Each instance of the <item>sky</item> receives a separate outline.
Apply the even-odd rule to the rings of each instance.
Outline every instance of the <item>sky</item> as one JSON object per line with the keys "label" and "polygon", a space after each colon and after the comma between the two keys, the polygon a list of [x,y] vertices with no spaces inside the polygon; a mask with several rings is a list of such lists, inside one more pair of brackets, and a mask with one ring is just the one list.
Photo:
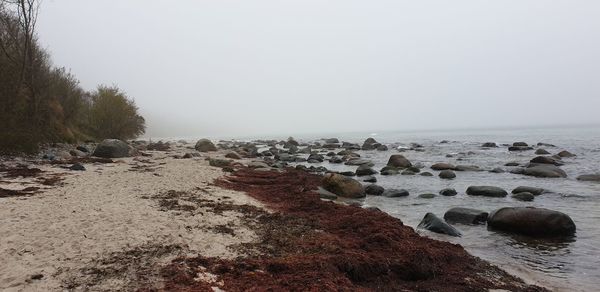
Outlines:
{"label": "sky", "polygon": [[600,0],[411,1],[295,0],[240,0],[164,1],[152,0],[43,0],[37,27],[41,42],[51,54],[55,65],[70,69],[80,80],[84,89],[93,90],[98,84],[117,85],[135,100],[147,122],[147,137],[241,136],[308,133],[541,126],[558,125],[600,124]]}

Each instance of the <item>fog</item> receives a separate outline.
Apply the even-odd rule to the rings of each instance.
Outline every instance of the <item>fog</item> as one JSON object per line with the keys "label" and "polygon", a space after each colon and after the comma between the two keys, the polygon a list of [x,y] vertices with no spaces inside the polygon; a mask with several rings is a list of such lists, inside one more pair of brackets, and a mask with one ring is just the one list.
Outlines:
{"label": "fog", "polygon": [[600,1],[325,1],[321,0],[277,1],[191,1],[43,0],[38,25],[39,38],[51,53],[55,64],[70,68],[86,89],[92,90],[99,84],[116,84],[134,98],[148,124],[147,137],[267,135],[334,132],[565,125],[600,123]]}

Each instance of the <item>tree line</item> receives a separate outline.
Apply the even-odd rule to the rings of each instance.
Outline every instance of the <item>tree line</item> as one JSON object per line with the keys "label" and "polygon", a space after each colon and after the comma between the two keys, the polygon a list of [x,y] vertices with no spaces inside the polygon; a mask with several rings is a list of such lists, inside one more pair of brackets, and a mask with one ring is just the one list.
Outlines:
{"label": "tree line", "polygon": [[40,45],[35,32],[39,7],[39,0],[0,0],[0,154],[21,153],[35,153],[43,143],[93,141],[109,138],[131,139],[143,134],[145,130],[145,120],[139,113],[134,101],[116,86],[101,86],[90,92],[83,89],[76,77],[63,67],[54,66],[48,53]]}

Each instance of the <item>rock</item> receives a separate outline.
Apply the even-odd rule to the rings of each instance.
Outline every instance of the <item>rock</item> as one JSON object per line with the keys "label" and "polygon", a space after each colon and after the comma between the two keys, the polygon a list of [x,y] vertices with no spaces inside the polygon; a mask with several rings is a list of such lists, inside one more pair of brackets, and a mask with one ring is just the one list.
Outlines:
{"label": "rock", "polygon": [[456,165],[454,169],[456,171],[482,171],[482,170],[479,166],[473,165]]}
{"label": "rock", "polygon": [[200,152],[210,152],[217,151],[217,149],[213,142],[207,139],[199,139],[195,145],[195,149]]}
{"label": "rock", "polygon": [[507,149],[510,151],[524,151],[533,150],[533,148],[528,146],[511,146]]}
{"label": "rock", "polygon": [[505,171],[504,169],[500,168],[495,168],[489,171],[492,173],[504,173]]}
{"label": "rock", "polygon": [[322,148],[327,149],[333,149],[340,148],[340,145],[338,144],[333,144],[327,143],[329,144],[324,144],[322,147]]}
{"label": "rock", "polygon": [[426,194],[421,194],[417,197],[420,198],[427,199],[431,199],[436,197],[436,195],[431,193],[424,193]]}
{"label": "rock", "polygon": [[76,147],[76,150],[86,153],[89,153],[90,151],[86,146],[80,145]]}
{"label": "rock", "polygon": [[363,150],[372,150],[376,149],[378,145],[381,145],[373,138],[367,138],[364,142],[361,148]]}
{"label": "rock", "polygon": [[456,175],[452,170],[444,170],[439,173],[439,177],[443,179],[453,179],[457,176]]}
{"label": "rock", "polygon": [[422,176],[430,176],[428,177],[433,176],[433,174],[429,172],[423,172],[419,174]]}
{"label": "rock", "polygon": [[535,153],[537,155],[546,155],[550,154],[547,150],[540,148],[536,150]]}
{"label": "rock", "polygon": [[328,152],[326,155],[326,156],[331,157],[336,156],[336,153],[334,152]]}
{"label": "rock", "polygon": [[600,174],[589,174],[585,175],[581,175],[577,177],[577,180],[582,181],[587,181],[600,182]]}
{"label": "rock", "polygon": [[401,172],[401,175],[415,175],[416,173],[414,171],[410,170],[406,169],[408,170],[403,170],[405,171]]}
{"label": "rock", "polygon": [[84,171],[86,170],[84,166],[83,165],[79,163],[76,163],[69,167],[70,170],[79,171]]}
{"label": "rock", "polygon": [[322,180],[322,184],[323,188],[341,197],[352,198],[361,198],[365,197],[365,192],[364,188],[361,183],[353,179],[340,174],[329,173],[324,176]]}
{"label": "rock", "polygon": [[367,165],[365,164],[361,165],[360,165],[355,172],[357,176],[363,176],[372,175],[377,173],[377,171],[376,171]]}
{"label": "rock", "polygon": [[514,142],[512,146],[519,147],[528,147],[529,145],[527,143],[523,142]]}
{"label": "rock", "polygon": [[488,217],[488,213],[480,210],[459,207],[455,207],[447,211],[444,215],[444,220],[452,224],[456,223],[467,224],[471,225],[472,224],[485,224]]}
{"label": "rock", "polygon": [[432,213],[427,213],[417,227],[417,228],[421,228],[437,233],[450,235],[451,236],[460,237],[461,233],[456,229],[443,221],[436,216]]}
{"label": "rock", "polygon": [[342,148],[346,149],[347,150],[361,150],[361,146],[357,144],[353,143],[345,142],[342,143]]}
{"label": "rock", "polygon": [[538,156],[530,160],[530,163],[541,164],[552,164],[558,166],[565,164],[551,157],[545,156]]}
{"label": "rock", "polygon": [[329,139],[324,139],[324,142],[327,144],[335,144],[340,143],[338,139],[336,138],[327,138]]}
{"label": "rock", "polygon": [[55,153],[54,157],[58,160],[69,160],[73,158],[73,157],[69,152],[65,151],[59,151]]}
{"label": "rock", "polygon": [[391,155],[388,161],[387,166],[391,166],[397,168],[407,168],[412,166],[412,163],[402,155],[400,154],[393,154],[395,155]]}
{"label": "rock", "polygon": [[319,154],[310,154],[308,158],[307,157],[307,161],[311,161],[322,162],[324,161],[324,156]]}
{"label": "rock", "polygon": [[380,172],[382,176],[383,175],[395,175],[399,174],[400,171],[396,168],[391,166],[386,166],[382,168]]}
{"label": "rock", "polygon": [[284,149],[285,147],[286,149],[293,145],[294,146],[300,146],[298,142],[292,137],[289,137],[287,141],[284,145]]}
{"label": "rock", "polygon": [[383,196],[391,198],[394,197],[402,197],[409,196],[409,192],[407,190],[401,189],[387,189],[383,192]]}
{"label": "rock", "polygon": [[227,158],[234,159],[238,160],[241,159],[240,155],[235,152],[231,151],[232,152],[228,152],[225,156]]}
{"label": "rock", "polygon": [[166,151],[170,149],[170,145],[168,142],[166,143],[162,141],[157,141],[159,142],[153,142],[149,143],[146,147],[147,150],[156,151]]}
{"label": "rock", "polygon": [[436,163],[431,166],[431,169],[440,171],[443,170],[452,170],[456,167],[454,165],[447,163]]}
{"label": "rock", "polygon": [[232,161],[230,160],[215,158],[209,158],[209,165],[211,166],[223,168],[232,166],[231,165]]}
{"label": "rock", "polygon": [[560,152],[557,155],[560,157],[568,158],[571,157],[575,157],[576,155],[569,152],[569,151],[564,150]]}
{"label": "rock", "polygon": [[485,142],[487,143],[483,143],[481,147],[488,148],[493,148],[498,147],[496,143],[492,142]]}
{"label": "rock", "polygon": [[356,166],[363,165],[367,165],[371,167],[374,165],[371,161],[363,159],[355,158],[356,159],[351,159],[346,162],[345,165],[351,165]]}
{"label": "rock", "polygon": [[116,139],[107,139],[98,144],[92,155],[97,157],[108,158],[117,158],[128,157],[130,154],[130,146],[126,142]]}
{"label": "rock", "polygon": [[377,178],[373,176],[368,176],[362,179],[364,180],[362,181],[367,182],[373,183],[377,182]]}
{"label": "rock", "polygon": [[85,152],[83,152],[79,150],[73,149],[75,150],[70,150],[69,153],[71,156],[76,157],[85,157],[89,154]]}
{"label": "rock", "polygon": [[253,169],[264,168],[271,168],[266,163],[258,161],[253,161],[249,163],[248,162],[248,167]]}
{"label": "rock", "polygon": [[194,157],[195,156],[191,153],[186,153],[181,157],[184,159],[189,159]]}
{"label": "rock", "polygon": [[513,166],[518,166],[521,164],[518,162],[509,162],[504,165],[504,166],[515,167]]}
{"label": "rock", "polygon": [[552,147],[556,147],[555,145],[547,143],[539,142],[538,141],[537,146]]}
{"label": "rock", "polygon": [[471,186],[467,188],[466,193],[469,195],[476,196],[497,197],[505,197],[509,194],[503,189],[498,187],[490,186]]}
{"label": "rock", "polygon": [[521,201],[532,201],[534,200],[534,196],[532,193],[526,192],[521,192],[512,195],[512,198]]}
{"label": "rock", "polygon": [[520,186],[512,190],[512,193],[515,194],[526,192],[533,194],[535,196],[541,195],[541,194],[545,192],[546,191],[542,188],[532,187],[524,186]]}
{"label": "rock", "polygon": [[317,192],[320,196],[320,198],[325,199],[331,200],[335,200],[337,199],[337,195],[333,193],[328,191],[321,187],[318,187],[318,191]]}
{"label": "rock", "polygon": [[339,172],[339,174],[346,176],[352,177],[357,175],[352,171],[342,171],[344,172]]}
{"label": "rock", "polygon": [[331,163],[336,164],[340,164],[344,162],[344,161],[341,157],[337,156],[333,156],[335,157],[332,157],[328,160],[330,164]]}
{"label": "rock", "polygon": [[378,185],[372,184],[366,186],[365,189],[366,194],[370,195],[379,196],[383,194],[385,190],[384,189],[384,188]]}
{"label": "rock", "polygon": [[539,177],[552,178],[559,178],[563,177],[564,178],[568,176],[563,170],[558,167],[554,165],[546,164],[539,164],[524,169],[523,172],[524,175]]}
{"label": "rock", "polygon": [[457,195],[457,191],[455,189],[451,188],[446,188],[439,191],[439,194],[443,196],[453,196]]}
{"label": "rock", "polygon": [[569,216],[560,212],[543,208],[521,207],[506,207],[493,212],[488,219],[488,227],[507,232],[527,235],[537,237],[571,236],[576,232],[576,226]]}
{"label": "rock", "polygon": [[379,145],[377,148],[378,151],[388,151],[388,147],[385,145]]}

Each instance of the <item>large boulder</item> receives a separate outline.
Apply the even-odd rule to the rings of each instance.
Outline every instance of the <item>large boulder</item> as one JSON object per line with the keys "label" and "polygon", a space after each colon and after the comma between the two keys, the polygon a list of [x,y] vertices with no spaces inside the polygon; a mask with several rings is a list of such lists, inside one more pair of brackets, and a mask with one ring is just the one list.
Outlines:
{"label": "large boulder", "polygon": [[546,155],[551,154],[548,151],[542,148],[540,148],[536,150],[535,153],[537,155]]}
{"label": "large boulder", "polygon": [[572,235],[576,232],[576,227],[572,219],[566,214],[556,211],[543,208],[523,207],[506,207],[493,212],[488,219],[488,227],[500,230],[507,232],[539,237],[567,236]]}
{"label": "large boulder", "polygon": [[408,168],[412,166],[412,163],[402,155],[400,154],[393,154],[395,155],[391,155],[388,161],[387,165],[392,167],[399,168]]}
{"label": "large boulder", "polygon": [[343,175],[334,173],[327,173],[323,178],[321,182],[323,188],[341,197],[352,198],[361,198],[365,197],[365,192],[364,188],[361,183],[353,179]]}
{"label": "large boulder", "polygon": [[208,152],[217,151],[217,147],[213,144],[213,142],[207,139],[199,139],[195,145],[195,149],[200,152]]}
{"label": "large boulder", "polygon": [[444,215],[444,220],[450,223],[475,224],[485,224],[488,217],[488,213],[480,210],[459,207],[455,207],[447,211]]}
{"label": "large boulder", "polygon": [[93,156],[107,158],[119,158],[126,157],[130,156],[131,147],[125,142],[121,140],[115,139],[107,139],[98,144],[93,153]]}
{"label": "large boulder", "polygon": [[476,196],[497,197],[505,197],[509,194],[503,189],[498,187],[492,186],[471,186],[467,188],[466,193],[469,195]]}
{"label": "large boulder", "polygon": [[450,235],[451,236],[460,237],[461,233],[455,228],[443,221],[432,213],[427,213],[417,227],[431,231],[437,233]]}
{"label": "large boulder", "polygon": [[567,174],[561,169],[557,166],[549,164],[536,164],[524,169],[522,174],[530,176],[538,177],[551,178],[556,178],[567,177]]}
{"label": "large boulder", "polygon": [[436,170],[440,170],[438,171],[445,170],[452,170],[456,167],[454,165],[447,163],[436,163],[431,166],[431,169]]}
{"label": "large boulder", "polygon": [[530,163],[535,164],[550,164],[558,166],[563,165],[564,163],[558,160],[548,156],[538,156],[530,160]]}
{"label": "large boulder", "polygon": [[373,138],[367,138],[364,142],[361,148],[363,150],[373,150],[377,148],[380,144]]}
{"label": "large boulder", "polygon": [[584,181],[589,181],[600,182],[600,174],[589,174],[585,175],[581,175],[577,177],[577,180]]}

